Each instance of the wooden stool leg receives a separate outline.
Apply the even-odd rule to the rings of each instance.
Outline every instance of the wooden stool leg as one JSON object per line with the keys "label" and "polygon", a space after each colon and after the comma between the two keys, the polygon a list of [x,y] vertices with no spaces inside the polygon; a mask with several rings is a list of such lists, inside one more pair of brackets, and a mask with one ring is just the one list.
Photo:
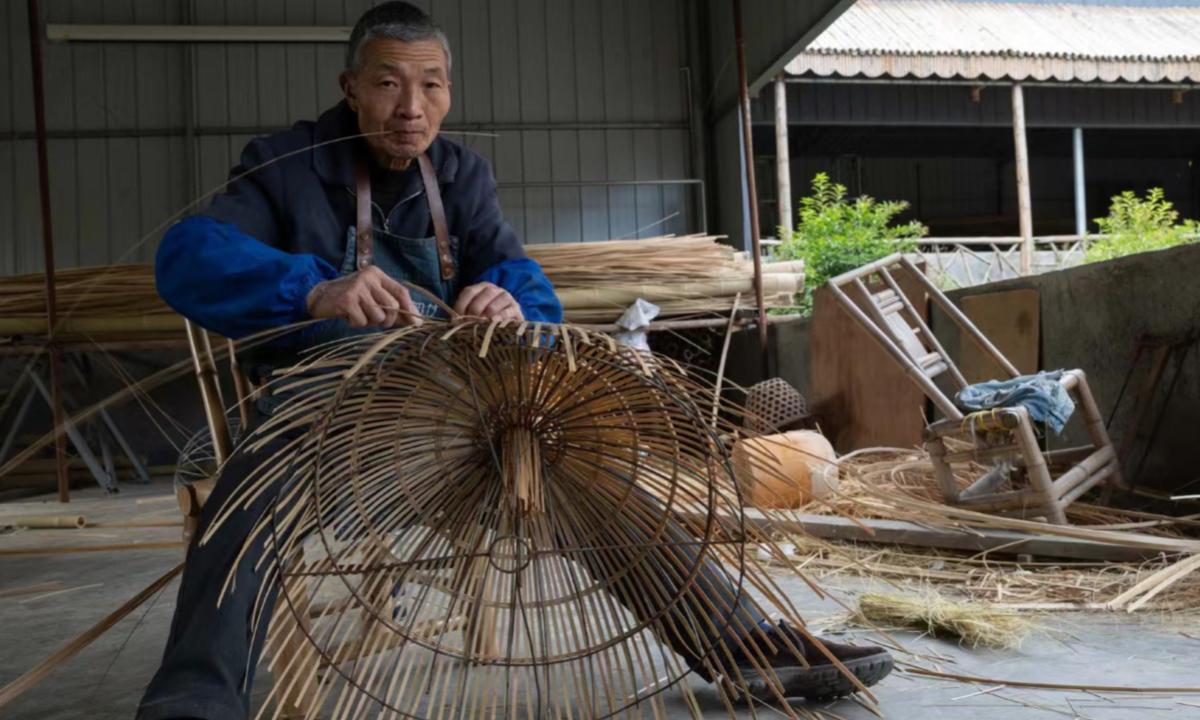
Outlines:
{"label": "wooden stool leg", "polygon": [[1018,426],[1014,430],[1014,438],[1020,447],[1025,460],[1026,472],[1032,488],[1039,493],[1049,521],[1054,524],[1063,525],[1068,524],[1060,499],[1054,495],[1053,481],[1046,461],[1037,442],[1028,413],[1022,410],[1019,417]]}
{"label": "wooden stool leg", "polygon": [[925,448],[929,456],[934,469],[935,476],[941,488],[944,500],[948,504],[952,505],[958,503],[960,491],[952,469],[945,461],[946,448],[943,439],[939,437],[932,439],[925,443]]}
{"label": "wooden stool leg", "polygon": [[[1074,370],[1069,372],[1076,378],[1075,386],[1071,391],[1081,407],[1088,436],[1095,450],[1113,446],[1087,381],[1085,373],[1081,370]],[[1101,503],[1107,505],[1111,499],[1114,491],[1127,489],[1118,460],[1114,472],[1106,479],[1101,498]]]}

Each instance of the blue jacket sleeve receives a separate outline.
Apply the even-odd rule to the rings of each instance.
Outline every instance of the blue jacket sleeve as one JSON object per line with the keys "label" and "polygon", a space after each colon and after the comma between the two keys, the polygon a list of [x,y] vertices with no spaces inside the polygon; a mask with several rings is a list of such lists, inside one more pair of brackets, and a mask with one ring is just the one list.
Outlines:
{"label": "blue jacket sleeve", "polygon": [[490,282],[509,292],[519,304],[526,320],[536,322],[561,323],[563,318],[563,308],[551,284],[536,261],[526,257],[508,260],[493,266],[485,271],[476,279],[475,283]]}
{"label": "blue jacket sleeve", "polygon": [[177,312],[204,328],[234,339],[309,319],[305,304],[309,292],[317,283],[337,278],[337,271],[326,262],[312,255],[291,254],[269,246],[244,233],[232,224],[220,223],[210,217],[192,216],[174,225],[165,235],[156,256],[156,283],[159,294]]}

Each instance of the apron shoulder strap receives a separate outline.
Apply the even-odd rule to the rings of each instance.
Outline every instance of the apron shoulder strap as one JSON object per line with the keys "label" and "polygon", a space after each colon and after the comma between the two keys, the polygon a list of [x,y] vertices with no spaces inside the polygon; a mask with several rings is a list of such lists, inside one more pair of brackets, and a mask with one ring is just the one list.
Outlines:
{"label": "apron shoulder strap", "polygon": [[[443,281],[454,279],[455,272],[446,217],[435,172],[427,155],[423,153],[417,158],[435,232],[441,277]],[[374,264],[370,178],[366,158],[360,154],[356,164],[356,268],[361,270]]]}
{"label": "apron shoulder strap", "polygon": [[355,166],[356,189],[356,270],[362,270],[374,264],[373,247],[373,228],[371,206],[371,191],[369,171],[367,165],[367,161],[363,154],[359,154]]}
{"label": "apron shoulder strap", "polygon": [[422,153],[418,159],[436,238],[441,276],[444,281],[454,279],[455,273],[445,212],[435,171],[430,160],[426,154]]}

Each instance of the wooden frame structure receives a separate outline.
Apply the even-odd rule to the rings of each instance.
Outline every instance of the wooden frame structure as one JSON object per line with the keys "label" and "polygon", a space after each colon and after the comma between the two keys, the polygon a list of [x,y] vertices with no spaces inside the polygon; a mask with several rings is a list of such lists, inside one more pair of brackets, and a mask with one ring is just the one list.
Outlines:
{"label": "wooden frame structure", "polygon": [[[1034,422],[1025,408],[1004,408],[965,415],[933,380],[945,374],[958,391],[969,384],[893,276],[894,271],[909,273],[955,324],[1012,378],[1020,376],[1015,367],[909,259],[898,253],[829,280],[828,287],[844,310],[897,362],[944,416],[927,427],[924,440],[946,503],[979,511],[1026,517],[1044,517],[1054,524],[1067,524],[1065,508],[1095,486],[1104,482],[1106,500],[1123,482],[1117,456],[1082,370],[1066,370],[1059,381],[1074,399],[1082,416],[1091,445],[1046,452],[1038,444]],[[960,488],[954,472],[955,464],[996,460],[997,468],[965,489]],[[947,439],[968,442],[969,449],[951,452],[947,447]],[[882,281],[883,289],[872,292],[865,283],[875,275]],[[1013,489],[1003,489],[1012,479]],[[857,303],[847,291],[858,295]]]}
{"label": "wooden frame structure", "polygon": [[[331,656],[314,663],[304,648],[305,638],[312,636],[315,626],[337,617],[332,611],[362,603],[362,599],[350,597],[319,602],[311,601],[303,582],[291,582],[286,587],[287,596],[278,602],[271,622],[295,625],[301,632],[276,631],[285,641],[276,646],[269,666],[276,677],[276,684],[286,689],[279,695],[279,717],[308,718],[318,716],[316,691],[318,674],[328,671],[331,666],[378,654],[392,648],[360,632],[349,635]],[[199,529],[204,506],[213,490],[220,468],[233,452],[235,440],[226,416],[215,357],[208,332],[187,320],[187,334],[216,462],[213,476],[192,481],[176,487],[177,501],[184,518],[183,538],[188,543]],[[448,633],[460,630],[467,634],[480,657],[500,657],[500,649],[496,634],[495,608],[484,607],[476,611],[466,608],[454,617],[420,628],[417,634],[431,640]],[[243,429],[248,427],[249,407],[257,392],[239,368],[233,341],[229,341],[228,351]],[[437,572],[424,572],[415,577],[415,584],[437,591],[448,591],[457,579],[440,577]],[[487,560],[483,557],[475,563],[472,577],[466,579],[467,592],[474,593]]]}

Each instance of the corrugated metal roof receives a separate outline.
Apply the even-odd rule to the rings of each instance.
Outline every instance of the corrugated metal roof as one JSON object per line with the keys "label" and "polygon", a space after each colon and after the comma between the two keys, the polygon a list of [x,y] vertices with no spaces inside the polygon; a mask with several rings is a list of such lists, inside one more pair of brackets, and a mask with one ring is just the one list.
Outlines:
{"label": "corrugated metal roof", "polygon": [[792,74],[942,77],[999,77],[1071,80],[1179,81],[1200,79],[1200,7],[1134,7],[1057,4],[960,3],[950,0],[858,0],[786,68]]}

